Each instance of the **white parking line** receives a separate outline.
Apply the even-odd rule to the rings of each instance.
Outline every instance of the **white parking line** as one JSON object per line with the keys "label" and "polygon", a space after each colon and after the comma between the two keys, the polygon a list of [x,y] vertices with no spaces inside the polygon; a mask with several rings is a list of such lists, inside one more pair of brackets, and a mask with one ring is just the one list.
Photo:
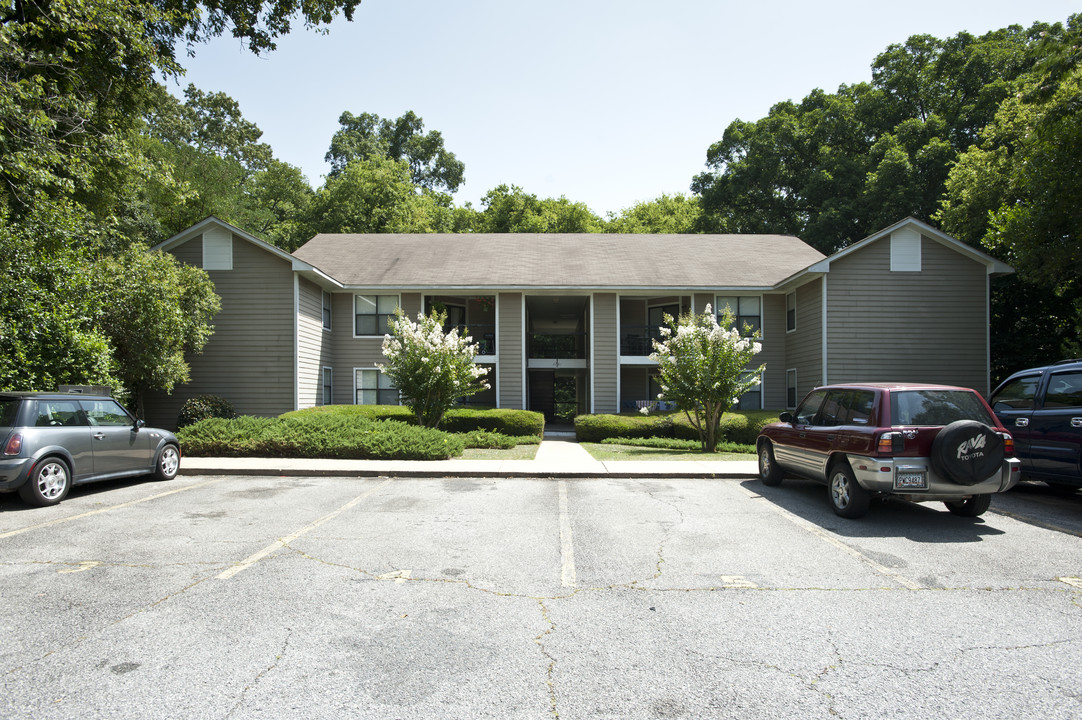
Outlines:
{"label": "white parking line", "polygon": [[353,507],[391,481],[388,477],[382,482],[370,488],[339,508],[316,520],[297,531],[275,541],[268,546],[218,575],[217,579],[226,580],[245,570],[276,551],[288,545],[305,534]]}
{"label": "white parking line", "polygon": [[0,539],[16,536],[30,531],[60,524],[132,506],[182,492],[203,487],[220,481],[225,478],[220,477],[197,484],[177,488],[135,500],[101,508],[75,515],[56,519],[30,526],[0,533]]}
{"label": "white parking line", "polygon": [[[832,534],[812,523],[766,500],[767,506],[792,523],[866,564],[879,574],[893,580],[904,587],[913,590],[926,589],[922,585],[883,565],[840,540]],[[761,495],[741,486],[740,487],[752,497],[764,499]]]}
{"label": "white parking line", "polygon": [[566,587],[575,587],[577,580],[574,559],[574,553],[572,533],[568,510],[567,482],[559,479],[558,484],[559,508],[559,520],[561,547],[561,586]]}

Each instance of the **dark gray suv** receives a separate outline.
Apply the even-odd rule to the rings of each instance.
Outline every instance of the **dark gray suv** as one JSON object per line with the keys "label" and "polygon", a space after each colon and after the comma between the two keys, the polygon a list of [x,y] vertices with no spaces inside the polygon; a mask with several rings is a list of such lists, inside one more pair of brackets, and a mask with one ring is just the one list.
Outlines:
{"label": "dark gray suv", "polygon": [[55,505],[66,497],[72,485],[102,480],[152,474],[161,481],[176,477],[180,462],[179,442],[170,431],[147,427],[133,417],[113,398],[105,396],[59,393],[0,392],[0,492],[18,492],[26,503],[37,506]]}
{"label": "dark gray suv", "polygon": [[1015,438],[1017,456],[1022,460],[1022,477],[1066,488],[1082,488],[1082,360],[1066,360],[1047,366],[1022,370],[1008,377],[991,395],[990,404],[1003,425],[1008,428]]}

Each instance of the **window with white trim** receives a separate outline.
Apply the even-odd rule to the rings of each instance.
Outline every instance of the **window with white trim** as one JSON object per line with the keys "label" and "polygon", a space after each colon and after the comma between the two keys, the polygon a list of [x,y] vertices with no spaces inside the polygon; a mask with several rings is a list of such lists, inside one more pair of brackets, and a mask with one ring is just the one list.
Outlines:
{"label": "window with white trim", "polygon": [[[762,409],[762,378],[760,377],[760,383],[741,395],[734,405],[736,409],[745,411]],[[758,374],[751,371],[743,371],[740,376],[740,381],[747,381]]]}
{"label": "window with white trim", "polygon": [[332,306],[332,297],[330,293],[326,291],[322,291],[322,328],[325,330],[331,330]]}
{"label": "window with white trim", "polygon": [[720,323],[724,309],[728,307],[733,317],[735,327],[743,333],[746,325],[750,327],[750,332],[761,331],[761,304],[759,296],[720,296],[716,297],[715,311]]}
{"label": "window with white trim", "polygon": [[333,404],[333,368],[329,367],[322,367],[322,394],[320,404],[325,405]]}
{"label": "window with white trim", "polygon": [[788,369],[786,372],[786,408],[792,409],[796,407],[798,399],[797,394],[797,369]]}
{"label": "window with white trim", "polygon": [[796,330],[796,294],[795,291],[786,294],[786,329],[788,333]]}
{"label": "window with white trim", "polygon": [[356,369],[355,374],[355,386],[356,390],[355,403],[366,405],[400,405],[399,389],[395,388],[388,377],[377,369]]}
{"label": "window with white trim", "polygon": [[395,310],[399,305],[399,295],[355,295],[355,328],[354,332],[356,336],[382,336],[389,332],[388,321],[394,317]]}

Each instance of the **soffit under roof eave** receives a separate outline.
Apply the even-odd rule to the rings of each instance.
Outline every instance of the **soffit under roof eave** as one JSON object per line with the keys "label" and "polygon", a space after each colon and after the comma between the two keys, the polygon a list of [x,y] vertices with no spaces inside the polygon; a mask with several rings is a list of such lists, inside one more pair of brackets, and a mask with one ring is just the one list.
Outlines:
{"label": "soffit under roof eave", "polygon": [[340,284],[336,286],[347,291],[374,290],[383,290],[401,292],[457,291],[474,293],[485,292],[561,292],[583,294],[602,292],[624,294],[676,294],[699,293],[741,292],[768,292],[776,289],[776,286],[683,286],[679,287],[667,286],[535,286],[510,285],[506,286],[486,285],[370,285]]}

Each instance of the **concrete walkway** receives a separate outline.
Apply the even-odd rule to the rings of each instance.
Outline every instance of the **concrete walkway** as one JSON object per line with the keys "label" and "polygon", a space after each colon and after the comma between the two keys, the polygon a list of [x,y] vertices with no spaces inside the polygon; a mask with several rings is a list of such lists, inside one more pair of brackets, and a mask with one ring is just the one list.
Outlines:
{"label": "concrete walkway", "polygon": [[181,464],[181,473],[191,475],[224,474],[247,475],[281,475],[439,477],[457,476],[468,477],[571,477],[744,478],[757,477],[757,461],[598,461],[573,439],[559,436],[546,435],[533,460],[484,460],[456,459],[436,461],[394,461],[270,458],[218,458],[184,457]]}

